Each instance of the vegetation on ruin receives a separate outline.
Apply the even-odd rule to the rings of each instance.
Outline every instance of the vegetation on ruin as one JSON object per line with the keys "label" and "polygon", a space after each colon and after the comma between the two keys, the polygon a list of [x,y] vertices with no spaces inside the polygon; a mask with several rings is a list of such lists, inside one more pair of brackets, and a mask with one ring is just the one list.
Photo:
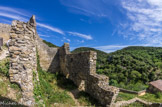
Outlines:
{"label": "vegetation on ruin", "polygon": [[35,99],[39,106],[43,106],[44,103],[46,107],[47,106],[51,106],[55,104],[65,104],[74,105],[74,102],[72,98],[68,95],[66,90],[62,90],[57,84],[58,84],[58,81],[57,80],[59,76],[57,75],[59,74],[54,74],[47,72],[43,71],[41,67],[40,66],[39,60],[39,56],[37,53],[37,69],[39,80],[38,82],[36,79],[36,73],[32,74],[34,75],[34,91]]}
{"label": "vegetation on ruin", "polygon": [[138,102],[135,102],[127,106],[122,106],[125,107],[144,107],[146,106]]}
{"label": "vegetation on ruin", "polygon": [[127,101],[136,97],[138,96],[134,94],[125,93],[121,92],[120,91],[117,97],[116,101]]}
{"label": "vegetation on ruin", "polygon": [[148,93],[147,92],[144,96],[140,96],[138,97],[144,100],[150,102],[162,103],[162,93],[158,92],[154,94]]}
{"label": "vegetation on ruin", "polygon": [[[15,83],[10,83],[10,81],[9,81],[9,59],[8,58],[3,59],[2,61],[0,61],[0,86],[2,87],[0,88],[0,101],[8,102],[7,101],[13,102],[13,103],[16,103],[19,102],[20,98],[23,96],[21,95],[21,90],[20,87],[16,84]],[[12,97],[15,101],[12,100],[10,98],[7,98],[6,96]],[[12,95],[12,93],[17,93],[15,95]],[[17,101],[17,102],[14,102]],[[11,94],[11,95],[10,94]]]}
{"label": "vegetation on ruin", "polygon": [[[37,76],[35,71],[33,71],[34,85],[34,92],[36,103],[39,105],[37,106],[42,106],[44,105],[50,107],[50,106],[54,106],[59,104],[63,106],[75,106],[75,103],[71,96],[68,93],[72,90],[78,89],[77,88],[73,82],[71,80],[67,79],[62,75],[58,73],[52,73],[44,71],[42,69],[39,62],[39,56],[37,53],[37,69],[39,80],[38,82],[37,80]],[[94,99],[85,93],[81,92],[83,93],[79,93],[77,100],[78,101],[80,105],[86,106],[90,106],[95,104],[96,103],[96,99],[94,102]]]}
{"label": "vegetation on ruin", "polygon": [[109,84],[115,86],[131,90],[138,91],[146,89],[148,86],[147,84],[151,81],[162,79],[162,48],[158,47],[147,47],[135,46],[131,46],[115,52],[107,54],[103,52],[101,52],[92,48],[79,48],[74,50],[73,53],[84,51],[92,50],[97,52],[98,56],[99,56],[97,60],[97,73],[99,74],[103,74],[109,77],[110,79]]}
{"label": "vegetation on ruin", "polygon": [[9,75],[9,59],[7,58],[3,60],[0,62],[0,74],[7,77],[8,79]]}

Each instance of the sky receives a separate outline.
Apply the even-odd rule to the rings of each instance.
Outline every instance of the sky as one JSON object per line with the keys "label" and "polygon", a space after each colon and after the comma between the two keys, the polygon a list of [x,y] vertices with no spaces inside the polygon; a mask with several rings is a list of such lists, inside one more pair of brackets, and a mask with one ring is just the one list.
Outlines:
{"label": "sky", "polygon": [[0,23],[12,24],[12,20],[18,20],[27,22],[33,14],[36,16],[37,28],[37,32],[39,36],[43,39],[52,43],[56,45],[61,46],[65,43],[70,43],[70,49],[72,50],[79,47],[90,47],[98,49],[104,51],[108,53],[121,49],[128,46],[147,46],[162,47],[162,0],[0,0]]}

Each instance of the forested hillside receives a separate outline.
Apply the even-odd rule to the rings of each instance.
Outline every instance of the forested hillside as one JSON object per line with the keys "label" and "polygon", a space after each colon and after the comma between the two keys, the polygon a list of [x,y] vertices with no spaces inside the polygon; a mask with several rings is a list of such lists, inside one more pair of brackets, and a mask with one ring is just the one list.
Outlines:
{"label": "forested hillside", "polygon": [[85,51],[90,51],[88,50],[95,51],[97,52],[97,62],[103,62],[104,63],[106,61],[107,57],[108,54],[102,51],[94,49],[94,48],[85,47],[81,47],[79,48],[78,48],[72,51],[72,53],[77,53]]}
{"label": "forested hillside", "polygon": [[79,48],[73,51],[73,53],[83,51],[91,50],[96,51],[98,55],[97,66],[97,73],[107,75],[110,79],[110,85],[113,85],[119,87],[137,91],[144,89],[147,87],[148,82],[159,79],[162,79],[162,48],[158,47],[147,47],[135,46],[131,46],[133,47],[128,47],[121,50],[119,50],[115,52],[107,54],[101,51],[96,50],[92,48]]}

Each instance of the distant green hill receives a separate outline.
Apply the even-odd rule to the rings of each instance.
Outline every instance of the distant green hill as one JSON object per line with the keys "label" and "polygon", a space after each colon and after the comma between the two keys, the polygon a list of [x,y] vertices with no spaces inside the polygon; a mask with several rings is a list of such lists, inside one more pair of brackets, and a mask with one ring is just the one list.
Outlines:
{"label": "distant green hill", "polygon": [[85,47],[82,47],[78,48],[72,51],[72,53],[77,53],[85,51],[91,51],[89,50],[94,51],[98,52],[97,53],[97,61],[100,62],[105,62],[106,60],[106,58],[108,54],[104,52],[93,48]]}
{"label": "distant green hill", "polygon": [[135,46],[131,46],[115,52],[108,54],[104,52],[91,48],[79,48],[73,51],[73,53],[78,52],[92,50],[96,51],[98,55],[97,66],[97,73],[107,75],[110,79],[110,85],[118,86],[119,87],[138,91],[146,88],[148,82],[159,79],[162,79],[162,48],[160,47],[147,47]]}

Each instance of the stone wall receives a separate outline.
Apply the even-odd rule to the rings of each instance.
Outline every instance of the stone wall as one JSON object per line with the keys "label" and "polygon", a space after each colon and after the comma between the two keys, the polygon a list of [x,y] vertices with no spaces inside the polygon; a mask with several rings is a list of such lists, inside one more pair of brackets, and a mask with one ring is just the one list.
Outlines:
{"label": "stone wall", "polygon": [[23,97],[20,102],[25,105],[26,105],[30,106],[34,104],[33,91],[34,86],[33,85],[33,71],[36,71],[37,64],[36,55],[36,41],[35,43],[36,37],[36,27],[35,16],[32,16],[32,17],[28,23],[27,21],[27,23],[14,20],[12,23],[10,34],[10,37],[11,41],[9,44],[9,51],[11,56],[10,63],[10,67],[9,71],[10,81],[18,84],[21,88]]}
{"label": "stone wall", "polygon": [[121,88],[119,88],[120,92],[128,93],[133,94],[135,94],[139,96],[142,96],[146,94],[146,90],[136,91],[129,90]]}
{"label": "stone wall", "polygon": [[[58,52],[58,48],[55,48],[47,46],[38,35],[36,32],[36,41],[38,53],[40,57],[40,64],[43,70],[51,72],[55,72],[59,71],[59,59]],[[11,25],[5,24],[0,23],[0,37],[2,37],[4,42],[3,42],[4,44],[8,42],[7,41],[10,39],[10,35]]]}
{"label": "stone wall", "polygon": [[136,97],[127,101],[118,101],[111,106],[114,107],[123,107],[128,106],[133,103],[138,102],[142,104],[146,107],[161,107],[162,105],[162,103],[154,103],[145,101],[139,98]]}
{"label": "stone wall", "polygon": [[3,38],[0,37],[0,49],[1,51],[1,47],[3,46]]}
{"label": "stone wall", "polygon": [[49,46],[45,44],[41,38],[37,35],[37,48],[39,56],[40,63],[40,67],[41,66],[43,70],[50,72],[58,72],[59,70],[59,61],[58,48],[49,47]]}
{"label": "stone wall", "polygon": [[71,54],[69,50],[69,44],[63,44],[65,45],[61,47],[59,51],[60,59],[60,72],[70,79],[77,85],[79,89],[84,91],[88,93],[93,97],[99,101],[103,106],[111,106],[114,102],[119,91],[119,89],[115,87],[111,86],[108,85],[108,77],[101,75],[96,74],[96,62],[97,56],[96,52],[91,51],[87,52],[83,52],[76,54]]}
{"label": "stone wall", "polygon": [[10,33],[11,25],[5,24],[0,23],[0,37],[2,37],[4,41],[4,44],[8,42],[6,41],[8,41],[10,37]]}

